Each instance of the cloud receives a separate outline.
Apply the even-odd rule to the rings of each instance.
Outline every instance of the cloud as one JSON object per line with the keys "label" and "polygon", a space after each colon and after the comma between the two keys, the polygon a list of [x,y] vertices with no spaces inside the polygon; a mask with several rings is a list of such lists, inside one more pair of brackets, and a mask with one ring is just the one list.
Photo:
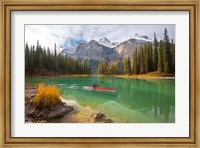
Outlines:
{"label": "cloud", "polygon": [[63,44],[59,45],[60,48],[64,48],[68,47],[75,48],[78,44],[83,43],[85,43],[85,41],[81,39],[74,38],[70,37],[68,37]]}
{"label": "cloud", "polygon": [[98,40],[104,36],[108,38],[111,42],[117,41],[118,42],[122,42],[132,37],[136,33],[138,33],[142,35],[145,35],[153,39],[154,32],[155,32],[157,37],[159,40],[163,38],[164,30],[166,28],[168,29],[168,33],[170,38],[175,40],[175,25],[155,25],[151,24],[153,25],[25,25],[25,42],[28,42],[29,45],[35,45],[37,41],[38,40],[39,40],[41,45],[53,49],[54,47],[55,42],[59,48],[70,47],[74,47],[79,43],[85,41],[89,42],[89,41],[93,39]]}

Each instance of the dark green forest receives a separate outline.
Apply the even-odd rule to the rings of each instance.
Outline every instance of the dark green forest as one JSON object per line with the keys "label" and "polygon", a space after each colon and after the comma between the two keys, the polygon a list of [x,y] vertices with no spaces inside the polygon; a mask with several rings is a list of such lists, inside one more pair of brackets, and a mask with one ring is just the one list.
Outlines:
{"label": "dark green forest", "polygon": [[[136,74],[134,75],[142,74],[146,74],[151,72],[155,72],[167,74],[175,74],[175,45],[173,39],[170,42],[167,29],[165,29],[163,39],[158,41],[154,32],[154,39],[152,43],[149,43],[135,49],[131,57],[127,57],[121,60],[109,62],[110,61],[105,61],[97,62],[97,66],[96,71],[97,74],[110,75],[118,75],[129,74],[127,75]],[[47,75],[82,74],[91,74],[91,65],[89,60],[85,59],[74,59],[70,57],[61,55],[59,51],[56,48],[56,43],[53,52],[49,48],[45,49],[45,47],[42,48],[38,41],[36,46],[30,46],[26,42],[25,49],[25,75]]]}
{"label": "dark green forest", "polygon": [[162,40],[158,41],[156,37],[156,34],[154,32],[154,39],[153,43],[150,43],[146,45],[140,47],[134,50],[132,57],[129,57],[125,58],[117,63],[108,63],[108,61],[101,61],[98,67],[98,73],[101,74],[107,75],[116,74],[144,74],[156,71],[159,73],[171,74],[175,75],[175,45],[173,39],[172,39],[170,43],[170,38],[169,38],[167,29],[165,29],[164,32],[164,36]]}
{"label": "dark green forest", "polygon": [[57,50],[56,47],[56,43],[55,45],[53,53],[49,48],[45,49],[45,46],[43,49],[39,43],[39,41],[37,41],[37,46],[29,46],[27,42],[26,44],[25,47],[25,74],[28,75],[50,75],[69,74],[90,74],[90,68],[88,65],[88,60],[81,60],[83,61],[73,59],[69,57],[60,55]]}

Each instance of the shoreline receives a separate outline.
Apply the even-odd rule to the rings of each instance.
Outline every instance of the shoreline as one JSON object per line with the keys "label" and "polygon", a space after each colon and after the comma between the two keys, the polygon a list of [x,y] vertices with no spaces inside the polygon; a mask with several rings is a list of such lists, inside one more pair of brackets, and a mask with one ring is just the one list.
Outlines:
{"label": "shoreline", "polygon": [[171,77],[167,76],[163,77],[164,76],[152,76],[138,75],[127,75],[123,76],[119,75],[117,75],[113,77],[123,78],[132,79],[141,79],[145,80],[152,79],[164,79],[168,80],[171,79],[175,79],[175,77]]}
{"label": "shoreline", "polygon": [[[39,118],[37,119],[33,118],[36,116],[38,116],[38,114],[45,114],[42,111],[38,113],[38,112],[31,104],[32,101],[36,94],[37,90],[36,86],[32,84],[25,84],[25,123],[112,123],[113,121],[104,114],[89,106],[83,106],[79,104],[76,100],[72,99],[68,96],[65,98],[62,96],[60,96],[61,100],[62,100],[61,104],[64,104],[64,107],[60,106],[62,107],[61,110],[70,108],[70,111],[65,112],[65,113],[60,116],[59,114],[55,117],[49,120]],[[33,111],[37,113],[36,115],[32,116],[28,113],[30,112],[32,113]],[[57,110],[53,112],[56,113],[54,112],[59,112],[61,111]],[[45,110],[45,107],[44,109],[41,110]],[[49,114],[46,115],[49,116]]]}
{"label": "shoreline", "polygon": [[[97,110],[89,106],[84,106],[80,105],[77,101],[70,98],[71,97],[64,98],[61,96],[63,102],[64,102],[70,106],[71,106],[76,109],[73,111],[65,116],[57,120],[58,123],[113,123],[113,121],[111,119],[107,118],[105,114],[100,112]],[[96,117],[100,115],[102,117]]]}
{"label": "shoreline", "polygon": [[129,74],[123,75],[108,75],[94,74],[88,75],[90,74],[71,74],[67,75],[69,74],[65,75],[25,75],[26,78],[26,76],[31,77],[87,77],[91,76],[102,77],[114,77],[119,78],[134,79],[145,79],[143,80],[148,79],[167,79],[165,80],[171,79],[175,79],[175,75],[171,74],[164,74],[162,73],[160,74],[156,72],[152,72],[152,73],[143,74],[133,75],[127,75]]}
{"label": "shoreline", "polygon": [[26,78],[26,76],[31,77],[73,77],[71,76],[76,77],[74,76],[78,77],[81,76],[86,77],[87,76],[91,76],[93,75],[85,74],[63,74],[59,75],[25,75]]}

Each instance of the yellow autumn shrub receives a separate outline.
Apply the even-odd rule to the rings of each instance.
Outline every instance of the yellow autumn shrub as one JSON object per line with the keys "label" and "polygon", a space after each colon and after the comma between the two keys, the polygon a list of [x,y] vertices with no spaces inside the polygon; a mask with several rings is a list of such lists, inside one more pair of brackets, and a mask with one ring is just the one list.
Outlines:
{"label": "yellow autumn shrub", "polygon": [[33,100],[33,103],[35,107],[40,109],[45,108],[49,108],[51,109],[55,107],[53,106],[55,106],[61,102],[60,96],[60,92],[58,88],[54,86],[47,85],[41,84],[38,85],[38,90],[36,96]]}

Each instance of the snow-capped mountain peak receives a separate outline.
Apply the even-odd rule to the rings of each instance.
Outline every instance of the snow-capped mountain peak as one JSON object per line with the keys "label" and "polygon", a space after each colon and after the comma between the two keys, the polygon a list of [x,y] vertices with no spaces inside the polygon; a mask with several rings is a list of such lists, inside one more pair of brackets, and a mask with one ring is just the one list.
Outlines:
{"label": "snow-capped mountain peak", "polygon": [[102,37],[104,38],[99,39],[99,42],[104,43],[110,43],[110,42],[106,37]]}
{"label": "snow-capped mountain peak", "polygon": [[133,38],[139,40],[147,41],[152,42],[152,39],[145,35],[141,35],[137,33],[136,33]]}
{"label": "snow-capped mountain peak", "polygon": [[72,48],[67,47],[63,48],[61,52],[60,53],[60,54],[65,56],[66,55],[70,55],[74,53],[76,49],[77,48]]}
{"label": "snow-capped mountain peak", "polygon": [[118,44],[115,42],[111,43],[106,37],[102,37],[104,38],[99,39],[98,43],[107,47],[112,48],[116,47]]}
{"label": "snow-capped mountain peak", "polygon": [[112,45],[115,46],[119,45],[121,43],[117,42],[112,42]]}

